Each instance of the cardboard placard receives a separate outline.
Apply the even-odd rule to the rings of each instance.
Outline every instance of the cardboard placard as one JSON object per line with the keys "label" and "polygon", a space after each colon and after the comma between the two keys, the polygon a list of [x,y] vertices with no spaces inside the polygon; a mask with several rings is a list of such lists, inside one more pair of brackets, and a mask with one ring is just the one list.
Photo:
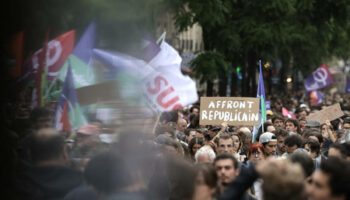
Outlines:
{"label": "cardboard placard", "polygon": [[200,125],[220,125],[221,123],[226,122],[230,125],[259,125],[259,98],[243,97],[201,97],[200,102]]}
{"label": "cardboard placard", "polygon": [[321,124],[326,122],[326,120],[332,121],[333,120],[343,116],[344,115],[343,111],[342,111],[339,103],[332,105],[314,113],[312,113],[306,117],[306,120],[315,120],[320,122]]}
{"label": "cardboard placard", "polygon": [[120,97],[118,85],[118,81],[116,80],[109,80],[111,81],[107,81],[93,85],[88,86],[76,89],[78,99],[81,106],[86,105],[93,104],[102,101],[114,101],[121,98]]}

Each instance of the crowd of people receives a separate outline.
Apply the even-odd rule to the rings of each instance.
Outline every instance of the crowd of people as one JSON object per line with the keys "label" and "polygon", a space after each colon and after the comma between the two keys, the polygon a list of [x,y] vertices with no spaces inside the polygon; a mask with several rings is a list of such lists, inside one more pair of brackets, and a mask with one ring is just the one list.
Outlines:
{"label": "crowd of people", "polygon": [[[210,125],[204,126],[199,124],[200,105],[196,104],[173,111],[164,113],[157,118],[128,119],[109,133],[105,134],[103,122],[94,118],[74,133],[63,133],[53,129],[54,112],[48,108],[34,108],[31,112],[29,126],[16,133],[8,129],[4,130],[3,141],[6,151],[3,151],[5,162],[10,164],[7,170],[8,191],[4,194],[11,194],[13,199],[63,199],[67,200],[84,199],[89,200],[106,199],[110,200],[177,199],[211,200],[242,199],[274,200],[289,199],[293,200],[310,199],[316,200],[329,199],[350,199],[350,116],[347,111],[347,99],[343,98],[340,102],[345,114],[343,117],[322,123],[312,120],[306,120],[306,116],[322,107],[309,107],[308,101],[303,101],[302,95],[296,94],[292,98],[280,99],[274,96],[270,97],[272,107],[267,113],[267,120],[254,135],[252,126],[233,126],[223,123],[219,126]],[[282,105],[297,115],[295,119],[281,116]],[[328,105],[338,102],[340,97],[333,95]]]}

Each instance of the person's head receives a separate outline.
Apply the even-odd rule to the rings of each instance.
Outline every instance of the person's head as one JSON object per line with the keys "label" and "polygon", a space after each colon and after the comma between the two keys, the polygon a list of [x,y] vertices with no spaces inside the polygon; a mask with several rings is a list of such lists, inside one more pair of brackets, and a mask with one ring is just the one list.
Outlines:
{"label": "person's head", "polygon": [[248,157],[249,161],[255,164],[259,162],[260,161],[265,159],[265,150],[262,144],[258,142],[254,142],[250,147],[248,151]]}
{"label": "person's head", "polygon": [[196,136],[197,132],[195,129],[187,128],[184,132],[186,136],[186,142],[188,143],[190,142],[192,138]]}
{"label": "person's head", "polygon": [[285,128],[288,132],[289,131],[296,133],[300,133],[301,132],[300,129],[299,123],[296,119],[288,118],[285,122]]}
{"label": "person's head", "polygon": [[322,135],[324,138],[328,138],[329,136],[328,135],[328,131],[334,132],[333,131],[333,127],[331,125],[329,126],[325,123],[324,122],[321,126],[321,131]]}
{"label": "person's head", "polygon": [[282,116],[276,115],[272,118],[272,122],[275,128],[278,128],[283,129],[284,127],[284,118]]}
{"label": "person's head", "polygon": [[294,164],[289,162],[286,158],[285,160],[275,160],[267,161],[259,166],[259,174],[263,181],[262,188],[261,186],[263,195],[262,198],[268,200],[286,200],[305,199],[304,180],[303,171],[299,164]]}
{"label": "person's head", "polygon": [[324,141],[323,137],[322,135],[319,130],[320,129],[312,128],[310,129],[308,129],[303,132],[303,137],[305,140],[309,139],[313,139],[318,141],[321,145]]}
{"label": "person's head", "polygon": [[194,195],[193,199],[204,199],[210,197],[214,197],[216,190],[217,182],[218,178],[215,169],[212,164],[198,164],[196,167],[197,170],[197,174],[195,184],[195,188]]}
{"label": "person's head", "polygon": [[251,144],[252,138],[252,134],[249,128],[245,127],[241,127],[238,131],[238,133],[241,137],[243,142],[243,147],[248,148]]}
{"label": "person's head", "polygon": [[43,107],[36,107],[31,111],[30,118],[30,119],[34,129],[38,130],[44,128],[52,128],[53,126],[54,113],[51,109]]}
{"label": "person's head", "polygon": [[165,126],[161,126],[157,128],[156,133],[157,136],[163,134],[167,135],[168,137],[175,138],[175,130],[177,130],[173,127],[172,126],[168,126],[164,125]]}
{"label": "person's head", "polygon": [[278,154],[281,155],[286,152],[285,147],[285,143],[284,145],[285,138],[289,136],[288,132],[286,130],[282,129],[277,129],[273,132],[276,136],[277,140],[277,146]]}
{"label": "person's head", "polygon": [[178,131],[183,133],[187,127],[187,121],[184,119],[180,119],[177,121],[177,125],[176,128]]}
{"label": "person's head", "polygon": [[297,118],[298,119],[300,119],[304,118],[305,119],[308,113],[307,112],[305,109],[298,109],[296,110]]}
{"label": "person's head", "polygon": [[300,127],[305,127],[307,123],[307,122],[306,118],[300,118],[299,121]]}
{"label": "person's head", "polygon": [[297,148],[301,148],[302,146],[303,141],[301,137],[298,135],[294,134],[289,136],[285,139],[285,145],[286,151],[288,154],[293,153],[293,151],[297,149]]}
{"label": "person's head", "polygon": [[225,154],[225,153],[217,156],[214,161],[214,165],[220,184],[226,186],[233,181],[238,174],[239,173],[238,162],[234,156],[230,154]]}
{"label": "person's head", "polygon": [[341,159],[345,159],[346,157],[346,150],[344,145],[342,144],[337,143],[333,143],[330,147],[328,151],[328,157],[336,157]]}
{"label": "person's head", "polygon": [[189,151],[191,156],[194,157],[194,156],[199,149],[204,145],[204,140],[202,138],[198,137],[194,137],[194,139],[193,137],[189,143],[188,148],[189,146]]}
{"label": "person's head", "polygon": [[221,134],[219,138],[217,140],[217,153],[218,155],[224,153],[233,154],[234,152],[233,144],[233,140],[229,135],[225,133],[226,134]]}
{"label": "person's head", "polygon": [[262,127],[261,125],[260,128],[259,127],[256,139],[259,140],[260,136],[265,132],[271,132],[275,130],[275,129],[274,125],[270,122],[268,122],[268,121],[264,123]]}
{"label": "person's head", "polygon": [[304,149],[308,151],[311,157],[314,159],[319,156],[320,152],[320,143],[317,141],[313,139],[308,139],[304,145]]}
{"label": "person's head", "polygon": [[350,199],[350,167],[350,163],[335,157],[330,157],[326,161],[321,162],[320,169],[315,172],[312,176],[312,181],[307,190],[309,198],[315,200],[330,200],[337,199],[343,200]]}
{"label": "person's head", "polygon": [[344,120],[342,128],[344,131],[345,132],[350,129],[350,118],[348,118],[344,119]]}
{"label": "person's head", "polygon": [[292,163],[296,163],[300,164],[303,169],[305,177],[306,178],[310,177],[314,171],[315,169],[315,165],[313,161],[313,160],[309,154],[301,152],[295,152],[288,156],[288,158]]}
{"label": "person's head", "polygon": [[199,106],[195,105],[193,105],[190,109],[190,113],[198,115],[199,113]]}
{"label": "person's head", "polygon": [[39,166],[46,165],[65,165],[68,160],[68,156],[65,144],[64,137],[57,131],[53,129],[48,128],[44,128],[39,130],[35,132],[30,136],[29,153],[29,157],[32,163]]}
{"label": "person's head", "polygon": [[133,175],[134,173],[125,162],[122,156],[115,153],[109,152],[106,152],[99,154],[92,158],[88,163],[86,167],[84,172],[84,176],[88,184],[92,186],[97,193],[101,195],[107,195],[111,194],[115,192],[120,192],[129,186],[133,184],[134,179]]}
{"label": "person's head", "polygon": [[265,155],[268,156],[274,156],[276,151],[277,142],[277,138],[276,137],[273,133],[269,132],[266,132],[262,134],[259,139],[259,143],[261,143],[264,147],[265,151]]}
{"label": "person's head", "polygon": [[198,163],[212,163],[214,160],[216,156],[216,155],[213,149],[208,145],[204,145],[196,152],[194,158],[195,156],[195,162]]}
{"label": "person's head", "polygon": [[177,142],[172,138],[164,134],[160,134],[162,135],[158,135],[155,139],[155,142],[160,145],[161,145],[162,149],[163,147],[165,151],[169,153],[173,153],[176,154],[178,152],[179,146]]}
{"label": "person's head", "polygon": [[233,133],[231,136],[231,137],[233,141],[233,149],[235,153],[241,152],[240,151],[242,147],[242,141],[239,135],[237,134],[239,133]]}
{"label": "person's head", "polygon": [[211,126],[208,131],[208,135],[209,133],[211,140],[213,138],[217,135],[221,128],[218,126]]}

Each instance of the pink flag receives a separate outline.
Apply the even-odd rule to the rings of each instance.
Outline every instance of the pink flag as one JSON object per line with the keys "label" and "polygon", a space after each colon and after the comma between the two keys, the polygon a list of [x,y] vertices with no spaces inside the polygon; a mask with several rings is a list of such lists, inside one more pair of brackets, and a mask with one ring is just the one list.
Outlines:
{"label": "pink flag", "polygon": [[284,107],[282,107],[282,115],[285,117],[291,118],[295,118],[295,115],[293,114]]}

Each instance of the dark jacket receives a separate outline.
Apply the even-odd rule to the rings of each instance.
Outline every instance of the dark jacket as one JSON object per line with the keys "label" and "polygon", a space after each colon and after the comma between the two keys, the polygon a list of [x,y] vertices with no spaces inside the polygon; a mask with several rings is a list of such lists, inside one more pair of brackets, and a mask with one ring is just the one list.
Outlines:
{"label": "dark jacket", "polygon": [[252,197],[246,193],[247,189],[255,182],[258,177],[258,175],[253,165],[248,166],[250,167],[241,167],[241,169],[240,173],[220,197],[219,200],[223,200],[242,199],[252,199]]}
{"label": "dark jacket", "polygon": [[41,199],[46,200],[57,199],[61,199],[69,192],[78,186],[82,184],[83,180],[82,173],[77,170],[72,169],[64,166],[55,166],[35,167],[25,163],[25,167],[22,167],[22,171],[19,175],[16,181],[17,189],[18,199]]}

